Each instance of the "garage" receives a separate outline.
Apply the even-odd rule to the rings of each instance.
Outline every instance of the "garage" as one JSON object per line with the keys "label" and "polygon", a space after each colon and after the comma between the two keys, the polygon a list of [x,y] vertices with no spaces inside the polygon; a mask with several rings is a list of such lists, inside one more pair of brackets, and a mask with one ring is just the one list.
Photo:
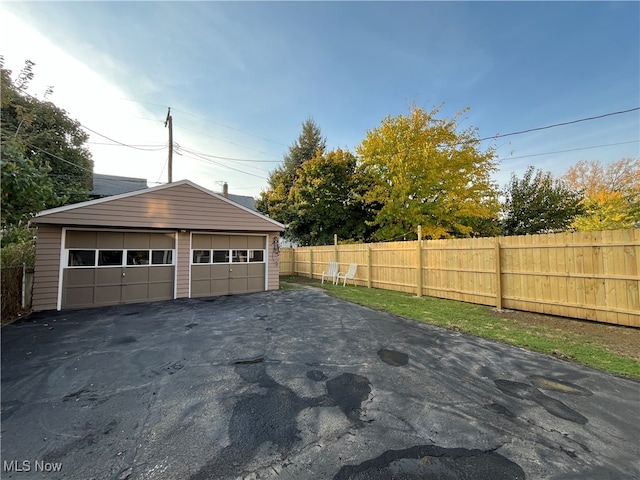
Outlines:
{"label": "garage", "polygon": [[278,244],[283,225],[231,200],[225,196],[208,190],[188,180],[66,206],[41,212],[31,221],[37,227],[36,262],[34,275],[33,310],[68,309],[187,298],[201,298],[257,292],[279,288]]}

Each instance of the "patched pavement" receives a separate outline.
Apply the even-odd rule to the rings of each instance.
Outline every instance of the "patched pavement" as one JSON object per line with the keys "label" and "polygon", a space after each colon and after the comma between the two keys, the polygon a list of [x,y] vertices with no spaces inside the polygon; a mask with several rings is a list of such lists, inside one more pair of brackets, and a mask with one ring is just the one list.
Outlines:
{"label": "patched pavement", "polygon": [[640,384],[543,355],[406,320],[329,297],[317,289],[309,288],[203,300],[187,300],[35,315],[25,321],[2,329],[2,479],[182,479],[191,480],[249,478],[318,479],[640,479]]}

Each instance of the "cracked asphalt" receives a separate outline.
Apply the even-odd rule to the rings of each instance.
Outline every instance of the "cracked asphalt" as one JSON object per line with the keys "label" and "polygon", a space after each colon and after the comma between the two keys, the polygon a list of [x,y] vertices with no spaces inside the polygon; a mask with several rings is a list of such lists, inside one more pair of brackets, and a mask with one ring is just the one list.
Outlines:
{"label": "cracked asphalt", "polygon": [[640,384],[540,354],[414,322],[338,300],[312,288],[245,295],[38,314],[2,329],[2,479],[178,479],[195,480],[249,478],[316,479],[640,479]]}

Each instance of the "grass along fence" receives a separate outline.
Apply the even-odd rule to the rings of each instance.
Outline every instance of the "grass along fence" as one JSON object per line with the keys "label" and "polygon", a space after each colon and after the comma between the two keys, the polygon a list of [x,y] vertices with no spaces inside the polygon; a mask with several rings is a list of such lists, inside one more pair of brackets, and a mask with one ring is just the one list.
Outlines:
{"label": "grass along fence", "polygon": [[356,283],[361,286],[406,292],[510,309],[534,312],[629,326],[640,327],[640,229],[590,232],[571,232],[552,234],[483,238],[435,240],[289,248],[281,249],[279,274],[304,276],[319,279],[330,261],[339,261],[341,273],[346,271],[350,263],[357,263]]}

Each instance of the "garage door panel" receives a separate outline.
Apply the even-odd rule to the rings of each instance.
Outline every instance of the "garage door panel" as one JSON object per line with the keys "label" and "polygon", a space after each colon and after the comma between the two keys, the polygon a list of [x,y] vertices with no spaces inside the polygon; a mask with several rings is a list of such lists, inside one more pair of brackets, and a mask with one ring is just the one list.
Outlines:
{"label": "garage door panel", "polygon": [[97,248],[97,232],[89,231],[67,231],[65,244],[67,248],[80,248],[93,249]]}
{"label": "garage door panel", "polygon": [[66,285],[70,287],[81,286],[93,285],[95,277],[95,269],[66,269],[63,274],[63,280]]}
{"label": "garage door panel", "polygon": [[248,268],[247,276],[252,277],[264,277],[265,271],[265,265],[261,263],[253,263],[255,264],[250,264],[246,267]]}
{"label": "garage door panel", "polygon": [[83,287],[76,287],[68,288],[64,291],[63,298],[63,307],[75,307],[90,306],[94,304],[94,286],[85,286]]}
{"label": "garage door panel", "polygon": [[245,276],[245,278],[231,278],[229,281],[229,293],[233,294],[240,293],[244,293],[248,291],[248,280]]}
{"label": "garage door panel", "polygon": [[131,285],[127,285],[123,286],[122,295],[122,302],[144,301],[149,298],[149,286],[148,282],[143,284]]}
{"label": "garage door panel", "polygon": [[229,264],[217,264],[219,265],[213,264],[211,268],[210,278],[212,279],[219,280],[217,279],[228,280],[230,272],[230,268],[231,268]]}
{"label": "garage door panel", "polygon": [[192,249],[211,249],[211,235],[203,235],[193,234],[192,237]]}
{"label": "garage door panel", "polygon": [[100,286],[103,285],[111,285],[115,284],[120,285],[122,282],[122,267],[117,267],[115,268],[100,268],[96,269],[96,285]]}
{"label": "garage door panel", "polygon": [[155,249],[175,249],[175,235],[166,233],[168,234],[152,234],[150,237],[150,248]]}
{"label": "garage door panel", "polygon": [[153,266],[149,268],[149,280],[151,283],[158,282],[173,282],[174,276],[174,266]]}
{"label": "garage door panel", "polygon": [[98,305],[103,305],[116,304],[121,302],[122,290],[121,285],[112,285],[108,286],[95,286],[95,303]]}
{"label": "garage door panel", "polygon": [[248,275],[248,265],[236,264],[232,264],[230,268],[230,270],[229,275],[231,279],[240,278],[246,278]]}
{"label": "garage door panel", "polygon": [[248,243],[247,247],[250,249],[264,249],[265,247],[265,237],[259,236],[251,236],[249,237],[248,238]]}
{"label": "garage door panel", "polygon": [[158,300],[167,300],[173,298],[173,283],[150,283],[149,286],[149,299]]}
{"label": "garage door panel", "polygon": [[131,249],[150,249],[150,234],[146,233],[130,232],[126,232],[124,239],[124,248]]}
{"label": "garage door panel", "polygon": [[211,265],[193,265],[191,275],[193,281],[204,280],[209,280],[211,277]]}
{"label": "garage door panel", "polygon": [[230,248],[235,249],[247,249],[248,247],[248,237],[244,236],[231,236],[231,241]]}
{"label": "garage door panel", "polygon": [[191,286],[191,296],[194,298],[206,296],[211,296],[211,280],[207,279],[196,280],[192,279]]}
{"label": "garage door panel", "polygon": [[220,235],[214,235],[210,236],[211,240],[211,244],[213,249],[227,249],[231,248],[230,245],[230,236]]}
{"label": "garage door panel", "polygon": [[247,279],[247,287],[248,291],[253,292],[263,291],[265,288],[265,284],[264,277],[259,277],[251,278],[251,277]]}
{"label": "garage door panel", "polygon": [[211,279],[211,295],[226,295],[230,293],[229,288],[229,281],[226,277],[225,279]]}
{"label": "garage door panel", "polygon": [[150,279],[150,267],[140,267],[138,268],[125,268],[124,271],[125,275],[123,278],[124,283],[128,284],[131,283],[148,283]]}
{"label": "garage door panel", "polygon": [[97,237],[97,249],[124,249],[124,233],[116,232],[98,232]]}

